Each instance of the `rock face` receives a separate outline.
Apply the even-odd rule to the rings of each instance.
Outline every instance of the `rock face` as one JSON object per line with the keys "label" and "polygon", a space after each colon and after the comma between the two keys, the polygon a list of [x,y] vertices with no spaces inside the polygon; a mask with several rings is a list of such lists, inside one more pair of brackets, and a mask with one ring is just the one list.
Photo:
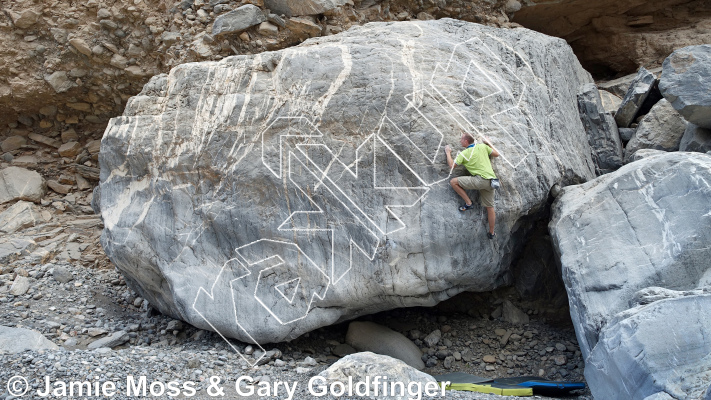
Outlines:
{"label": "rock face", "polygon": [[599,92],[595,84],[583,85],[578,96],[578,106],[580,113],[580,117],[588,135],[588,141],[593,151],[592,156],[595,163],[597,175],[600,175],[614,171],[622,165],[622,145],[616,123],[612,115],[606,112],[603,106]]}
{"label": "rock face", "polygon": [[8,167],[0,171],[0,204],[11,201],[18,200],[24,200],[31,201],[36,203],[40,202],[46,190],[44,178],[37,172],[17,167]]}
{"label": "rock face", "polygon": [[[660,63],[672,50],[691,45],[711,43],[711,31],[703,27],[708,26],[711,17],[707,0],[648,1],[644,0],[599,0],[592,2],[585,0],[533,0],[522,2],[524,6],[513,17],[513,21],[540,32],[564,38],[570,42],[585,68],[595,74],[608,74],[616,72],[630,72],[642,65],[648,66]],[[651,47],[650,43],[660,44]]]}
{"label": "rock face", "polygon": [[327,11],[343,5],[347,3],[347,0],[265,0],[265,6],[277,14],[283,14],[288,17],[295,16],[321,14]]}
{"label": "rock face", "polygon": [[687,123],[665,99],[663,99],[654,105],[648,114],[643,117],[634,135],[628,143],[625,149],[625,160],[629,160],[636,151],[643,148],[670,151],[674,151],[679,150],[680,143],[686,129]]}
{"label": "rock face", "polygon": [[[601,387],[618,388],[619,397],[602,395],[598,398],[625,398],[644,399],[642,393],[627,393],[643,383],[646,389],[666,385],[681,388],[692,399],[697,387],[684,388],[681,380],[685,375],[674,372],[677,360],[683,366],[701,365],[703,371],[709,371],[708,349],[710,337],[701,333],[710,327],[703,313],[685,310],[696,307],[685,300],[675,304],[653,305],[660,296],[640,296],[640,291],[653,287],[667,288],[681,291],[707,287],[711,284],[710,272],[711,208],[711,158],[706,154],[675,152],[652,156],[624,166],[617,171],[581,185],[565,188],[553,205],[553,216],[549,227],[556,251],[560,256],[573,321],[586,364],[585,374],[597,383],[591,389],[596,398],[607,390]],[[619,341],[615,339],[629,334],[638,321],[644,327],[634,341]],[[675,332],[690,332],[670,341],[664,326],[676,324]],[[635,302],[660,307],[629,310]],[[678,320],[669,320],[663,316],[678,313]],[[625,386],[628,378],[637,383],[633,387]],[[678,350],[684,355],[678,360],[673,356]],[[660,341],[659,332],[665,332],[664,341]],[[706,324],[701,331],[694,329],[700,324]],[[699,300],[699,305],[707,304],[708,300]],[[663,380],[651,385],[658,378]]]}
{"label": "rock face", "polygon": [[[510,264],[525,235],[527,218],[544,209],[552,185],[586,181],[594,176],[590,147],[578,115],[576,97],[579,86],[592,81],[563,41],[524,30],[502,30],[443,18],[437,21],[372,24],[284,51],[228,58],[219,62],[186,64],[151,80],[140,94],[129,101],[124,117],[112,119],[101,143],[101,210],[105,228],[101,239],[105,251],[137,292],[165,314],[246,341],[278,342],[354,316],[403,306],[432,305],[465,290],[486,291],[511,282]],[[486,225],[456,210],[459,200],[446,181],[451,177],[442,146],[457,143],[462,130],[488,135],[502,155],[493,164],[504,184],[497,194],[497,242],[486,239]]]}
{"label": "rock face", "polygon": [[662,76],[659,83],[660,90],[664,96],[672,105],[687,121],[704,128],[711,129],[711,78],[711,45],[699,45],[686,47],[675,51],[664,61]]}
{"label": "rock face", "polygon": [[685,151],[706,152],[711,151],[711,129],[705,129],[690,123],[687,126],[679,146],[679,151]]}
{"label": "rock face", "polygon": [[18,201],[0,214],[0,232],[5,233],[12,233],[19,230],[36,225],[41,219],[40,214],[36,211],[34,206],[32,203],[24,201]]}
{"label": "rock face", "polygon": [[36,351],[39,350],[57,350],[58,346],[46,338],[39,332],[21,328],[13,328],[0,325],[0,352],[15,354],[28,350]]}
{"label": "rock face", "polygon": [[384,326],[372,322],[362,321],[355,321],[350,323],[346,337],[346,343],[359,351],[369,351],[378,354],[386,355],[401,360],[414,368],[420,370],[424,369],[425,365],[421,358],[422,354],[420,350],[415,344],[402,334]]}
{"label": "rock face", "polygon": [[[348,381],[369,383],[360,389],[363,395],[367,389],[372,396],[375,392],[375,387],[379,386],[379,395],[372,398],[384,398],[398,400],[408,400],[407,390],[412,387],[415,391],[418,384],[423,391],[426,384],[429,393],[440,393],[436,380],[431,376],[415,369],[403,362],[388,356],[380,355],[369,352],[362,352],[349,355],[339,360],[318,375],[324,380],[318,380],[315,384],[341,382],[348,385]],[[390,382],[401,382],[405,389],[404,393],[397,391],[388,396],[382,394],[382,381],[388,382],[388,389]],[[374,377],[380,377],[379,382],[374,382]]]}
{"label": "rock face", "polygon": [[615,120],[620,128],[627,128],[633,122],[644,102],[647,98],[652,90],[656,81],[654,74],[641,67],[638,72],[635,78],[632,82],[615,115]]}
{"label": "rock face", "polygon": [[[652,303],[635,307],[615,317],[601,335],[597,345],[586,362],[585,376],[595,398],[608,399],[644,399],[659,392],[669,394],[676,399],[701,399],[711,380],[711,338],[711,291],[707,285],[706,290],[687,293],[656,289],[645,290]],[[619,378],[610,379],[611,375]]]}

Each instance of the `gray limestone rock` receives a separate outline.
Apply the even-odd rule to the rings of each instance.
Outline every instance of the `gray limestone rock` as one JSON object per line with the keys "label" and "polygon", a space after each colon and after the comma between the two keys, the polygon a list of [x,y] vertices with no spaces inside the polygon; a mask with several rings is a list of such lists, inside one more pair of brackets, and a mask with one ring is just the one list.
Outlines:
{"label": "gray limestone rock", "polygon": [[[348,386],[349,382],[365,382],[370,393],[374,396],[377,385],[379,395],[372,397],[378,399],[409,400],[410,396],[407,395],[407,388],[419,384],[423,391],[426,384],[429,393],[439,392],[437,381],[431,376],[418,370],[395,358],[370,352],[361,352],[345,356],[319,374],[314,386],[318,390],[328,390],[327,385],[338,381]],[[391,392],[389,396],[383,396],[382,381],[388,382],[388,391],[390,382],[399,382],[404,385],[405,393],[399,391]],[[377,381],[373,381],[375,377],[380,377]]]}
{"label": "gray limestone rock", "polygon": [[67,283],[73,280],[74,278],[71,272],[67,269],[63,267],[59,266],[55,266],[53,269],[52,275],[54,279],[58,282],[63,283]]}
{"label": "gray limestone rock", "polygon": [[[125,115],[111,120],[102,139],[100,161],[101,180],[102,246],[132,288],[161,312],[191,324],[251,343],[287,341],[311,330],[366,314],[399,307],[430,306],[463,291],[487,291],[510,283],[510,266],[525,241],[532,215],[545,210],[551,186],[583,182],[595,176],[590,147],[577,110],[577,88],[592,81],[564,40],[524,30],[499,29],[450,19],[432,21],[373,23],[277,52],[229,57],[217,62],[191,63],[176,67],[167,75],[155,76],[126,106]],[[497,194],[497,240],[486,239],[487,220],[456,211],[460,200],[447,181],[466,172],[460,167],[452,173],[445,163],[444,144],[457,144],[463,130],[488,136],[501,155],[492,164],[504,184]],[[476,192],[471,193],[477,204],[472,212],[483,212]]]}
{"label": "gray limestone rock", "polygon": [[588,135],[588,141],[593,151],[592,156],[595,163],[597,175],[600,175],[611,172],[619,168],[623,163],[622,157],[623,155],[622,145],[616,123],[614,119],[603,107],[599,92],[595,84],[586,84],[581,87],[577,97],[580,116],[582,122]]}
{"label": "gray limestone rock", "polygon": [[502,307],[502,319],[506,322],[516,325],[527,324],[529,323],[529,319],[528,315],[519,309],[513,304],[509,300],[505,300]]}
{"label": "gray limestone rock", "polygon": [[623,143],[625,143],[629,142],[634,135],[636,131],[636,128],[618,128],[618,131],[621,139]]}
{"label": "gray limestone rock", "polygon": [[691,123],[688,123],[685,131],[680,142],[679,149],[681,151],[706,152],[711,151],[711,129],[702,128]]}
{"label": "gray limestone rock", "polygon": [[289,17],[295,16],[312,15],[321,14],[334,8],[342,6],[348,2],[348,0],[265,0],[265,6],[275,13]]}
{"label": "gray limestone rock", "polygon": [[251,4],[246,4],[234,10],[219,16],[214,21],[212,29],[212,35],[217,36],[232,33],[238,33],[267,20],[260,8]]}
{"label": "gray limestone rock", "polygon": [[22,328],[14,328],[0,325],[0,353],[17,354],[29,350],[35,351],[40,350],[55,350],[59,348],[58,346],[46,338],[40,332]]}
{"label": "gray limestone rock", "polygon": [[[671,288],[677,290],[691,290],[711,284],[711,248],[707,245],[711,240],[711,167],[711,158],[705,154],[674,152],[643,159],[624,166],[617,171],[581,185],[566,187],[553,204],[553,214],[549,227],[556,251],[561,260],[563,276],[569,298],[571,314],[582,353],[586,359],[595,351],[601,336],[618,313],[628,310],[640,290],[651,287]],[[667,354],[673,354],[678,342],[667,340]],[[610,373],[608,380],[623,379],[619,374]],[[659,319],[660,332],[664,331],[665,321]]]}
{"label": "gray limestone rock", "polygon": [[663,95],[686,120],[700,127],[711,129],[711,44],[684,47],[675,51],[663,62],[663,72],[659,84],[659,88]]}
{"label": "gray limestone rock", "polygon": [[[711,379],[711,291],[703,294],[694,294],[659,300],[621,313],[614,317],[602,331],[597,344],[586,361],[585,376],[593,395],[597,399],[623,400],[672,399],[702,399]],[[660,392],[667,395],[653,396]]]}
{"label": "gray limestone rock", "polygon": [[24,295],[30,288],[30,282],[28,278],[23,276],[18,275],[13,282],[9,292],[11,295],[18,296]]}
{"label": "gray limestone rock", "polygon": [[615,120],[619,128],[627,128],[633,122],[644,102],[653,88],[656,81],[655,75],[641,66],[635,78],[631,83],[625,96],[622,101],[618,110],[615,114]]}
{"label": "gray limestone rock", "polygon": [[5,233],[11,233],[30,227],[37,225],[37,223],[41,221],[41,216],[37,211],[32,203],[24,201],[19,201],[7,209],[0,213],[0,232]]}
{"label": "gray limestone rock", "polygon": [[37,172],[18,167],[8,167],[0,171],[0,204],[16,200],[24,200],[39,203],[44,195],[46,190],[46,185],[43,177]]}
{"label": "gray limestone rock", "polygon": [[400,360],[412,367],[421,370],[425,367],[424,363],[421,359],[422,353],[418,347],[410,340],[400,333],[389,328],[372,322],[364,321],[355,321],[350,323],[345,339],[346,343],[359,351],[367,351],[379,354],[387,355]]}
{"label": "gray limestone rock", "polygon": [[612,93],[605,90],[599,89],[599,94],[604,112],[612,115],[613,116],[617,111],[623,99]]}
{"label": "gray limestone rock", "polygon": [[668,151],[675,151],[679,150],[680,143],[686,129],[687,123],[671,105],[667,100],[663,99],[656,103],[652,108],[648,114],[644,116],[636,130],[635,134],[627,144],[625,151],[625,161],[629,161],[636,151],[643,149],[652,149]]}
{"label": "gray limestone rock", "polygon": [[91,350],[105,347],[106,348],[113,348],[121,345],[129,341],[130,338],[128,333],[124,331],[120,331],[112,333],[111,335],[102,338],[97,340],[91,343],[87,346],[87,349]]}
{"label": "gray limestone rock", "polygon": [[57,71],[49,75],[44,76],[45,81],[53,88],[55,92],[60,93],[66,92],[72,88],[77,86],[75,82],[70,79],[67,75],[66,71]]}
{"label": "gray limestone rock", "polygon": [[37,245],[35,241],[29,238],[21,237],[15,238],[0,238],[0,264],[8,265],[15,258],[21,255],[27,255],[37,247]]}

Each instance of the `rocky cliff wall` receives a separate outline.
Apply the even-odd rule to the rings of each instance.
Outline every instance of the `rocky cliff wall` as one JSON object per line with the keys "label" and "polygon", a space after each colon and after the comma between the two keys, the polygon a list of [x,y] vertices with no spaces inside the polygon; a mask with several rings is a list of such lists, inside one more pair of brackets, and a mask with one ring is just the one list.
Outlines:
{"label": "rocky cliff wall", "polygon": [[621,73],[633,73],[639,66],[652,67],[660,66],[663,60],[676,49],[691,45],[711,42],[711,3],[705,0],[668,0],[656,1],[634,0],[602,0],[598,1],[576,0],[558,0],[552,1],[530,0],[524,2],[520,11],[516,12],[513,21],[540,32],[564,38],[570,43],[584,67],[595,75],[609,76]]}

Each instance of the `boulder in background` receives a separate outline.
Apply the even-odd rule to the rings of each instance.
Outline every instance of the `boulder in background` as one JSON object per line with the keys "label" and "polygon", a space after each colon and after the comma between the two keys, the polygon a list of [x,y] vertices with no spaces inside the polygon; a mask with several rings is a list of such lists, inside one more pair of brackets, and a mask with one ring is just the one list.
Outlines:
{"label": "boulder in background", "polygon": [[679,150],[680,143],[686,129],[687,124],[678,112],[672,107],[668,101],[664,99],[655,104],[648,114],[644,116],[636,130],[635,134],[627,144],[625,151],[625,160],[629,161],[636,151],[643,149],[652,149],[668,151],[675,151]]}
{"label": "boulder in background", "polygon": [[663,95],[686,120],[700,127],[711,129],[711,44],[684,47],[673,52],[663,63],[663,71],[658,85]]}

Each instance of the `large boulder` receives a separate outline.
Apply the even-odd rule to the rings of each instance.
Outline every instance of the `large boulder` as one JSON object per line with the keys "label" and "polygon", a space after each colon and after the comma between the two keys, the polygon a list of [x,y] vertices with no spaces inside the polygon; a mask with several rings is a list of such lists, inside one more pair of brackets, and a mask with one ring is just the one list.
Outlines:
{"label": "large boulder", "polygon": [[654,105],[648,114],[644,116],[635,132],[634,136],[630,140],[625,148],[625,160],[629,161],[636,151],[643,149],[653,149],[667,151],[674,151],[679,150],[680,143],[686,129],[687,123],[671,105],[667,100],[663,99]]}
{"label": "large boulder", "polygon": [[[126,106],[125,115],[111,120],[101,143],[101,211],[104,223],[102,246],[133,289],[163,313],[247,342],[276,342],[291,339],[319,327],[387,309],[414,306],[431,306],[464,290],[487,291],[512,282],[510,265],[525,242],[532,221],[544,214],[550,189],[557,182],[564,186],[595,177],[586,134],[578,116],[576,96],[579,87],[592,81],[564,41],[522,29],[498,29],[461,21],[446,20],[369,24],[332,37],[307,40],[304,44],[282,51],[181,65],[166,75],[155,76]],[[443,145],[457,143],[463,130],[488,135],[501,154],[493,166],[503,184],[497,195],[497,240],[486,239],[486,220],[472,215],[483,211],[479,204],[469,214],[457,211],[460,200],[447,182],[453,176],[445,161]]]}
{"label": "large boulder", "polygon": [[8,167],[0,171],[0,204],[11,201],[18,200],[24,200],[39,203],[44,195],[46,190],[46,185],[43,177],[37,172],[18,167]]}
{"label": "large boulder", "polygon": [[623,150],[617,126],[613,116],[610,113],[606,112],[601,99],[600,92],[595,84],[588,84],[582,86],[578,96],[578,105],[580,113],[580,117],[588,135],[588,140],[593,152],[592,155],[598,175],[611,172],[623,165]]}
{"label": "large boulder", "polygon": [[711,44],[686,47],[676,50],[664,61],[662,75],[659,82],[659,88],[663,95],[686,120],[701,127],[711,129]]}
{"label": "large boulder", "polygon": [[[658,343],[650,342],[655,336],[647,331],[666,332],[668,311],[637,310],[621,315],[637,303],[650,304],[656,298],[647,296],[645,302],[639,302],[640,291],[654,287],[666,288],[683,291],[711,286],[711,249],[708,245],[711,239],[711,156],[699,153],[674,152],[653,155],[622,167],[617,171],[581,185],[566,187],[553,204],[553,215],[549,226],[556,251],[560,257],[564,282],[568,293],[571,313],[581,350],[586,361],[586,376],[607,376],[590,387],[594,394],[606,385],[622,389],[628,370],[638,374],[632,380],[649,387],[634,393],[619,390],[620,397],[602,396],[598,398],[644,399],[642,393],[651,388],[654,379],[672,379],[679,383],[684,375],[671,376],[661,360],[678,351],[681,338]],[[679,305],[677,312],[689,319],[673,321],[678,332],[692,332],[697,324],[709,324],[703,315],[686,311],[685,305]],[[645,333],[636,338],[643,344],[613,338],[628,335],[634,323],[649,320]],[[604,368],[605,363],[620,365],[615,359],[627,354],[634,358],[635,370],[625,367],[618,374],[614,368]],[[711,337],[707,335],[703,341],[687,345],[699,347],[695,362],[708,366],[710,361],[703,351]],[[649,359],[640,356],[639,348],[650,347]],[[663,386],[666,382],[658,381],[654,387]],[[668,365],[671,369],[677,361],[671,360]],[[686,352],[684,363],[691,363]]]}

